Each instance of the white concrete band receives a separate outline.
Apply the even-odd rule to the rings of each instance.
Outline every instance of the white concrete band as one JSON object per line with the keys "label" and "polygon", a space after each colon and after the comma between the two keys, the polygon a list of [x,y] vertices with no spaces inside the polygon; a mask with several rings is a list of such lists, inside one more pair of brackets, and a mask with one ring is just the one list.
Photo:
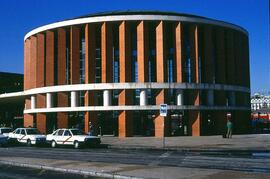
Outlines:
{"label": "white concrete band", "polygon": [[143,89],[140,91],[140,105],[143,106],[148,105],[147,94],[147,90]]}
{"label": "white concrete band", "polygon": [[76,91],[71,91],[71,107],[77,107],[78,105],[78,98],[77,97],[78,95]]}
{"label": "white concrete band", "polygon": [[[75,112],[94,111],[120,111],[124,110],[133,111],[157,110],[161,109],[160,108],[160,105],[153,105],[143,106],[138,105],[134,106],[94,106],[74,107],[57,107],[48,109],[44,108],[29,109],[25,110],[24,109],[24,114],[37,113],[41,113],[60,112]],[[242,107],[244,106],[239,107],[221,106],[210,106],[212,107],[206,106],[198,106],[180,105],[182,106],[174,105],[168,105],[168,110],[223,110],[227,111],[240,110],[250,110],[250,107]]]}
{"label": "white concrete band", "polygon": [[52,94],[50,93],[46,93],[46,108],[52,108]]}
{"label": "white concrete band", "polygon": [[176,99],[178,107],[179,106],[184,105],[184,99],[183,90],[179,90],[181,89],[177,90]]}
{"label": "white concrete band", "polygon": [[31,96],[31,109],[35,109],[36,107],[36,97],[35,96]]}
{"label": "white concrete band", "polygon": [[111,106],[111,94],[110,90],[104,90],[103,93],[103,106]]}
{"label": "white concrete band", "polygon": [[232,85],[216,84],[194,83],[101,83],[95,84],[85,84],[65,85],[53,86],[37,88],[26,90],[22,92],[20,92],[0,94],[0,100],[3,99],[16,98],[20,97],[20,98],[24,97],[25,98],[38,94],[54,93],[63,92],[80,91],[103,90],[109,90],[132,89],[188,89],[211,90],[219,90],[224,91],[239,92],[250,93],[250,89],[246,87]]}
{"label": "white concrete band", "polygon": [[90,23],[102,22],[117,21],[139,21],[143,20],[150,21],[157,21],[161,20],[168,21],[177,21],[190,22],[208,24],[220,26],[234,29],[242,32],[248,35],[248,33],[246,30],[239,26],[221,21],[214,20],[200,17],[193,17],[181,15],[141,15],[137,14],[139,15],[107,15],[94,17],[76,18],[78,19],[67,20],[50,24],[43,26],[42,26],[31,31],[25,35],[24,40],[25,40],[31,36],[44,31],[61,27]]}
{"label": "white concrete band", "polygon": [[[51,93],[60,92],[81,91],[102,90],[111,90],[132,89],[191,89],[208,90],[213,89],[211,90],[232,91],[236,91],[250,93],[250,89],[246,87],[232,85],[216,84],[194,83],[97,83],[93,84],[83,84],[65,85],[51,86],[47,87],[35,88],[24,91],[24,95],[28,96],[36,94]],[[5,96],[7,94],[2,94],[4,95],[0,95],[0,98]],[[17,93],[14,95],[18,96]],[[9,97],[11,97],[10,94]]]}

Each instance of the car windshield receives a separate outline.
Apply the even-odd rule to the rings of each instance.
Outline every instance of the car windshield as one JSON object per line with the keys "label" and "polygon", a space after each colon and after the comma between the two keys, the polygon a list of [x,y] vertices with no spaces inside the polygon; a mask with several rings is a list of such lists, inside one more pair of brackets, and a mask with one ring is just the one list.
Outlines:
{"label": "car windshield", "polygon": [[69,130],[71,131],[73,135],[83,135],[83,132],[77,129],[73,129]]}
{"label": "car windshield", "polygon": [[7,133],[12,132],[12,129],[3,129],[2,128],[1,133]]}
{"label": "car windshield", "polygon": [[37,129],[26,129],[28,135],[36,134],[40,134]]}

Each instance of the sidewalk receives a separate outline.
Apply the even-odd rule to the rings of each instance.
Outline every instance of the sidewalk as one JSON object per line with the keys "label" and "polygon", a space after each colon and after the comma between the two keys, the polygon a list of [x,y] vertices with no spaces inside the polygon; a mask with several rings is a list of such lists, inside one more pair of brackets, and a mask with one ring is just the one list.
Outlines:
{"label": "sidewalk", "polygon": [[132,149],[150,149],[155,150],[155,149],[178,150],[206,150],[204,151],[211,150],[222,150],[226,151],[230,150],[239,151],[270,151],[270,134],[252,134],[248,135],[234,135],[232,139],[223,138],[220,136],[207,136],[193,137],[189,136],[183,137],[165,137],[165,148],[163,145],[163,138],[147,137],[132,137],[124,138],[112,137],[106,136],[101,138],[103,144],[108,145],[109,148]]}
{"label": "sidewalk", "polygon": [[[88,176],[94,176],[104,178],[212,178],[210,179],[219,178],[269,178],[269,173],[263,173],[236,171],[231,170],[229,171],[217,169],[206,169],[198,168],[176,167],[168,166],[148,165],[126,164],[116,163],[94,162],[88,162],[73,160],[65,160],[29,158],[19,157],[6,157],[0,156],[0,163],[16,166],[36,168],[43,170],[50,170],[76,174],[80,174]],[[165,150],[208,151],[243,151],[270,151],[270,134],[257,134],[255,135],[234,135],[232,139],[225,139],[220,136],[187,137],[165,137]],[[163,145],[163,139],[152,137],[134,137],[119,139],[118,137],[102,136],[102,144],[108,146],[108,148],[121,149],[152,150],[164,150]]]}

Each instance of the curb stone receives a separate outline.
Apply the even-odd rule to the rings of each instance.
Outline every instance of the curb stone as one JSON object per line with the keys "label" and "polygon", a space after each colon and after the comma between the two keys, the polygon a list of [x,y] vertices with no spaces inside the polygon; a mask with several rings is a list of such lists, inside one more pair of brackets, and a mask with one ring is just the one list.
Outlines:
{"label": "curb stone", "polygon": [[44,165],[39,165],[23,163],[11,161],[7,161],[1,160],[0,161],[1,164],[10,165],[14,166],[31,168],[38,169],[42,169],[54,171],[60,172],[64,172],[73,174],[77,174],[90,176],[99,177],[109,178],[122,179],[143,179],[141,178],[131,176],[127,176],[118,174],[112,174],[103,172],[89,171],[85,170],[69,169],[52,167]]}
{"label": "curb stone", "polygon": [[153,151],[169,151],[188,152],[220,152],[239,153],[252,155],[252,153],[270,153],[270,149],[229,149],[211,148],[174,148],[172,147],[166,148],[167,147],[163,148],[147,147],[143,147],[125,146],[108,146],[108,149],[115,149],[130,150],[134,150]]}

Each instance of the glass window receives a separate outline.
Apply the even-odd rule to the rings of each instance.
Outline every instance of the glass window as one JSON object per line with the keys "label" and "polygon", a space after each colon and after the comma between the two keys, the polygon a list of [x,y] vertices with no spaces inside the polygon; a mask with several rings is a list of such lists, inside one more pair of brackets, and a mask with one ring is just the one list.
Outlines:
{"label": "glass window", "polygon": [[22,129],[21,132],[22,135],[26,135],[26,133],[24,129]]}
{"label": "glass window", "polygon": [[39,134],[38,130],[36,129],[26,129],[26,132],[28,135],[31,134],[29,135],[34,134]]}
{"label": "glass window", "polygon": [[3,129],[2,128],[1,133],[8,133],[12,131],[11,129]]}
{"label": "glass window", "polygon": [[20,129],[18,129],[14,132],[17,134],[20,134]]}
{"label": "glass window", "polygon": [[57,134],[59,130],[56,130],[55,133],[54,131],[52,135],[57,135]]}
{"label": "glass window", "polygon": [[69,130],[65,130],[64,135],[65,136],[71,136],[71,134]]}
{"label": "glass window", "polygon": [[62,136],[62,135],[64,131],[65,130],[59,130],[57,134],[58,136]]}
{"label": "glass window", "polygon": [[73,130],[69,130],[71,131],[73,135],[83,135],[83,132],[79,130],[75,129],[71,129]]}

